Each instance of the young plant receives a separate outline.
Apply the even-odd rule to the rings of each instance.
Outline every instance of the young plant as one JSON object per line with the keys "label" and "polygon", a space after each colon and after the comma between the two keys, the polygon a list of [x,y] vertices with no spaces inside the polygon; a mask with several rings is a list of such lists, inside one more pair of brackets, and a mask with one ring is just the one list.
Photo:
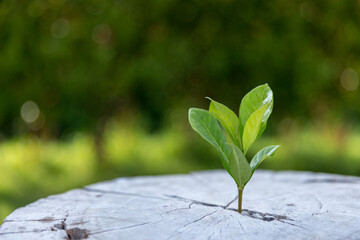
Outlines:
{"label": "young plant", "polygon": [[263,160],[274,155],[275,152],[279,145],[268,146],[259,151],[252,159],[249,163],[245,156],[251,146],[261,135],[266,127],[267,121],[272,111],[273,105],[273,94],[268,84],[264,84],[257,87],[244,96],[241,102],[239,110],[239,117],[232,111],[224,105],[208,98],[211,101],[209,111],[196,108],[189,108],[189,122],[193,129],[198,133],[207,141],[216,148],[220,155],[222,165],[235,181],[238,189],[238,212],[241,213],[242,207],[242,194],[245,186],[251,178],[255,170]]}

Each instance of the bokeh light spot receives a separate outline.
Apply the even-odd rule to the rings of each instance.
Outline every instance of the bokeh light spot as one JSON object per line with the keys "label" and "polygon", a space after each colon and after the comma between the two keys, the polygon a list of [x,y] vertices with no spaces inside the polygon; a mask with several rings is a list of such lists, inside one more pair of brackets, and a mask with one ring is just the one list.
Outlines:
{"label": "bokeh light spot", "polygon": [[31,101],[26,101],[22,106],[20,112],[21,118],[27,123],[32,123],[36,121],[39,118],[40,112],[38,105],[35,102]]}
{"label": "bokeh light spot", "polygon": [[110,39],[112,34],[111,28],[108,25],[104,24],[99,24],[93,29],[92,34],[92,38],[94,42],[99,44],[103,44],[107,43]]}
{"label": "bokeh light spot", "polygon": [[358,88],[359,84],[359,81],[357,72],[351,68],[348,68],[341,74],[340,79],[341,86],[346,90],[349,91],[354,91]]}
{"label": "bokeh light spot", "polygon": [[38,117],[35,122],[28,123],[28,127],[32,130],[34,131],[38,131],[38,130],[42,129],[45,124],[45,118],[44,114],[40,112],[39,116]]}
{"label": "bokeh light spot", "polygon": [[54,21],[51,26],[51,33],[54,38],[63,38],[67,36],[70,30],[70,26],[69,22],[65,19],[61,18]]}

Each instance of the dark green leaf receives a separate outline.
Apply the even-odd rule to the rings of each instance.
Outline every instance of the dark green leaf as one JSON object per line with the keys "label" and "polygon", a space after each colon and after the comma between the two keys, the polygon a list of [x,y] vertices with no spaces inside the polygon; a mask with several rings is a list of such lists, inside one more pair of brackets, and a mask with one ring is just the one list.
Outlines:
{"label": "dark green leaf", "polygon": [[215,117],[206,110],[194,108],[189,108],[189,120],[190,124],[194,130],[200,134],[201,136],[218,150],[220,154],[222,163],[225,169],[229,172],[229,158],[231,154],[231,149],[226,142],[226,139],[222,131],[218,122]]}
{"label": "dark green leaf", "polygon": [[243,188],[247,182],[248,182],[252,174],[250,166],[241,150],[236,146],[232,144],[229,145],[232,147],[232,151],[231,155],[229,159],[229,163],[230,173],[231,175],[234,179],[238,186],[238,188]]}

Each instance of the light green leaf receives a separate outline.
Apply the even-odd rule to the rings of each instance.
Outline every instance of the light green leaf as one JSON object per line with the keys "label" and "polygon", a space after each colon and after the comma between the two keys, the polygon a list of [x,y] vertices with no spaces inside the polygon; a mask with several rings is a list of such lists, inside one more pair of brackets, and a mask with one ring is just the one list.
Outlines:
{"label": "light green leaf", "polygon": [[257,153],[253,158],[250,163],[250,165],[252,172],[253,173],[262,161],[263,161],[267,158],[273,156],[276,150],[280,145],[272,145],[274,146],[269,146],[264,148]]}
{"label": "light green leaf", "polygon": [[249,181],[252,174],[250,166],[241,150],[236,146],[232,144],[229,145],[232,147],[232,152],[229,161],[230,174],[234,179],[237,184],[238,188],[243,188],[248,181]]}
{"label": "light green leaf", "polygon": [[229,172],[229,158],[231,154],[231,149],[226,142],[226,139],[216,118],[206,110],[194,108],[189,108],[189,120],[190,124],[194,130],[200,134],[201,136],[218,150],[220,154],[222,163],[225,169]]}
{"label": "light green leaf", "polygon": [[216,118],[221,124],[224,128],[227,133],[234,144],[240,147],[241,147],[241,143],[239,127],[239,120],[237,116],[234,112],[224,105],[213,100],[209,98],[207,99],[211,100],[211,101],[209,109],[209,112],[216,117]]}
{"label": "light green leaf", "polygon": [[244,152],[245,155],[247,151],[255,141],[257,138],[261,128],[262,122],[263,119],[265,114],[271,103],[267,103],[252,114],[247,121],[244,127],[243,137],[242,140]]}
{"label": "light green leaf", "polygon": [[262,134],[266,127],[266,123],[272,111],[273,105],[273,95],[272,91],[268,85],[269,84],[265,84],[259,86],[255,88],[243,97],[239,110],[240,126],[241,135],[243,133],[244,127],[246,123],[252,114],[260,108],[266,104],[270,103],[267,108],[263,117],[258,137]]}

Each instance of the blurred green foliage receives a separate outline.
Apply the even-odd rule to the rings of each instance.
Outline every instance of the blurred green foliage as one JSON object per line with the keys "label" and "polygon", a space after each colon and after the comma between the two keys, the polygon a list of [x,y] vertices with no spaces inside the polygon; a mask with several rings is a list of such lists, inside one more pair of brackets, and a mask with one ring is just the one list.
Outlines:
{"label": "blurred green foliage", "polygon": [[276,143],[283,145],[275,159],[263,163],[265,168],[322,171],[360,175],[360,158],[358,148],[360,141],[359,119],[360,113],[359,77],[360,63],[360,6],[358,1],[317,0],[296,1],[176,0],[133,1],[123,0],[2,0],[0,7],[0,220],[13,209],[42,197],[93,182],[126,175],[174,173],[221,167],[218,157],[190,129],[187,123],[187,109],[191,106],[207,108],[209,102],[203,98],[208,96],[236,110],[243,95],[254,87],[267,82],[274,91],[275,102],[273,115],[270,119],[268,135],[252,149]]}
{"label": "blurred green foliage", "polygon": [[349,121],[359,120],[360,108],[359,80],[356,72],[360,70],[360,53],[359,3],[333,0],[309,1],[295,1],[277,0],[273,1],[197,0],[156,0],[152,1],[100,0],[85,1],[49,0],[30,0],[21,1],[5,0],[0,2],[0,90],[0,127],[2,134],[11,135],[26,132],[28,129],[19,118],[20,107],[29,99],[37,103],[46,120],[40,132],[52,136],[60,136],[78,129],[95,131],[105,118],[118,114],[127,114],[130,108],[141,112],[150,130],[160,129],[167,117],[174,108],[208,104],[202,98],[209,96],[235,108],[243,95],[255,86],[268,82],[275,93],[275,107],[274,118],[279,119],[286,115],[295,116],[316,117],[328,114],[332,117],[342,117]]}

